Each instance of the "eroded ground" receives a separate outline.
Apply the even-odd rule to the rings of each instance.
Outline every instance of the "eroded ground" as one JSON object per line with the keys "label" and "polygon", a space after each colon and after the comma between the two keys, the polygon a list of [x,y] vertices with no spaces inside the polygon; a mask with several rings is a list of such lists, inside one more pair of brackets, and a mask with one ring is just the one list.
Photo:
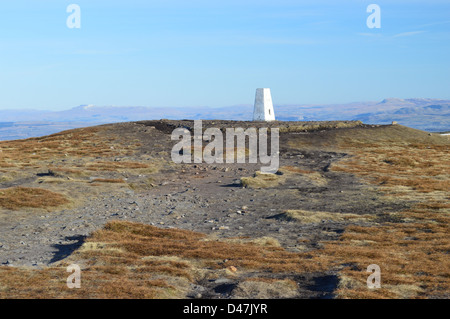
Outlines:
{"label": "eroded ground", "polygon": [[[169,134],[177,127],[193,128],[193,121],[145,121],[109,125],[63,132],[46,137],[19,141],[0,142],[0,271],[0,296],[6,298],[22,297],[107,298],[356,298],[405,298],[420,297],[447,298],[449,289],[448,227],[449,199],[449,138],[399,126],[372,126],[354,122],[275,122],[268,126],[280,127],[280,169],[276,175],[258,175],[261,164],[174,164],[169,157],[173,142]],[[72,263],[80,264],[83,275],[82,289],[71,290],[66,287],[66,266]],[[367,290],[367,267],[375,263],[382,268],[382,289]],[[251,127],[253,122],[203,121],[204,127]]]}

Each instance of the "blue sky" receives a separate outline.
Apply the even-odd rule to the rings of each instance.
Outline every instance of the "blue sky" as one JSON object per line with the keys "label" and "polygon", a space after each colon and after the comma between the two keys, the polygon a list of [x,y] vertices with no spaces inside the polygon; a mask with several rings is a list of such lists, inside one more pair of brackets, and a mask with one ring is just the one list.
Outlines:
{"label": "blue sky", "polygon": [[[450,0],[396,1],[326,0],[304,1],[270,0],[184,1],[104,0],[16,0],[0,2],[0,109],[18,109],[25,108],[55,110],[67,109],[81,104],[174,107],[205,106],[217,107],[240,104],[252,104],[256,87],[270,87],[275,104],[317,104],[380,100],[389,97],[407,98],[418,97],[450,99]],[[69,29],[66,24],[68,4],[79,4],[81,11],[81,29]],[[381,11],[381,29],[369,29],[366,24],[368,4],[379,4]]]}

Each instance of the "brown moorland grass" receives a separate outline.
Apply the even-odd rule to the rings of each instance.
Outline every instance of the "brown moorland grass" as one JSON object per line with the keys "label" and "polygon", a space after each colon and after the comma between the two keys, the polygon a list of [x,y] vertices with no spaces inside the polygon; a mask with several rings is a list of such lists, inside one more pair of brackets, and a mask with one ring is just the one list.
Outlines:
{"label": "brown moorland grass", "polygon": [[[361,227],[351,226],[347,228],[345,233],[339,241],[327,243],[324,250],[334,263],[350,265],[341,270],[340,276],[344,278],[351,278],[353,284],[341,285],[337,293],[342,298],[425,298],[430,297],[445,298],[450,288],[450,261],[448,257],[448,252],[450,248],[450,241],[448,237],[448,224],[450,220],[447,216],[447,223],[434,223],[430,220],[422,223],[388,224],[381,227]],[[381,289],[369,290],[366,285],[368,275],[365,271],[370,264],[378,264],[381,269]]]}
{"label": "brown moorland grass", "polygon": [[312,174],[316,173],[315,171],[311,170],[306,170],[299,167],[291,166],[283,166],[282,168],[286,171],[293,173],[306,174]]}
{"label": "brown moorland grass", "polygon": [[40,208],[45,209],[52,208],[67,204],[70,202],[64,195],[47,190],[38,188],[16,187],[12,187],[14,188],[0,189],[0,207],[13,210],[17,210],[23,208]]}
{"label": "brown moorland grass", "polygon": [[[403,132],[399,126],[392,131],[378,135],[370,130],[354,137],[347,137],[336,143],[340,149],[354,156],[331,166],[331,170],[352,174],[378,186],[385,195],[419,202],[408,210],[395,213],[396,221],[370,226],[349,225],[339,240],[324,242],[322,248],[304,253],[291,253],[274,246],[263,247],[248,243],[237,243],[214,240],[204,234],[174,229],[160,229],[155,227],[125,222],[113,222],[91,236],[81,248],[57,267],[34,271],[20,268],[0,267],[0,298],[151,298],[184,297],[191,282],[214,275],[228,274],[225,270],[232,266],[237,267],[236,277],[249,272],[260,272],[262,279],[267,273],[290,274],[325,271],[330,269],[339,270],[340,283],[337,292],[339,298],[447,298],[450,287],[449,257],[450,243],[448,238],[450,209],[448,188],[449,174],[449,145],[425,134],[410,137],[411,131]],[[83,266],[81,290],[68,290],[65,281],[68,275],[64,267],[69,263],[79,263]],[[371,264],[378,264],[381,268],[381,289],[369,290],[366,285],[368,274],[365,269]],[[254,291],[255,284],[246,284],[245,288]],[[400,137],[404,133],[405,139],[393,137],[396,131]]]}
{"label": "brown moorland grass", "polygon": [[[19,185],[42,188],[55,186],[59,189],[65,189],[65,193],[70,193],[74,204],[83,202],[86,198],[86,188],[94,186],[98,189],[108,184],[126,184],[125,177],[134,183],[137,175],[155,174],[163,163],[147,157],[145,161],[137,155],[133,160],[130,155],[137,154],[139,145],[135,140],[130,140],[118,133],[114,126],[97,126],[70,130],[42,137],[11,141],[0,141],[0,183],[6,183],[4,186]],[[139,177],[139,188],[146,189],[151,187]],[[10,203],[3,205],[5,207],[17,204]]]}
{"label": "brown moorland grass", "polygon": [[105,243],[111,243],[113,248],[124,249],[128,252],[142,256],[175,256],[187,259],[197,259],[206,261],[210,267],[218,269],[224,267],[233,266],[241,268],[260,269],[276,272],[296,271],[300,269],[322,267],[304,260],[304,256],[286,251],[282,247],[270,246],[260,246],[253,243],[237,243],[215,240],[208,240],[205,234],[176,229],[160,229],[156,227],[131,223],[115,222],[109,224],[103,229],[93,234],[90,240]]}
{"label": "brown moorland grass", "polygon": [[[450,141],[436,134],[431,134],[397,125],[368,128],[360,128],[349,130],[323,132],[319,140],[309,135],[297,135],[287,143],[292,147],[297,148],[312,147],[344,152],[352,155],[330,166],[331,171],[352,174],[376,186],[384,196],[418,203],[405,211],[389,213],[391,222],[385,222],[375,219],[373,226],[365,222],[366,227],[349,225],[339,240],[323,242],[323,248],[309,253],[332,268],[339,270],[340,283],[336,293],[339,298],[448,298],[450,289],[450,244],[449,240],[450,210]],[[381,289],[368,289],[366,282],[368,275],[366,268],[374,263],[381,267]]]}
{"label": "brown moorland grass", "polygon": [[232,298],[260,299],[277,298],[294,298],[298,296],[298,287],[296,282],[292,280],[288,279],[281,280],[277,279],[256,278],[253,278],[240,282],[237,286],[233,291]]}
{"label": "brown moorland grass", "polygon": [[6,141],[0,142],[0,147],[2,150],[0,157],[1,161],[0,165],[3,167],[10,161],[16,162],[18,165],[35,160],[41,160],[54,159],[60,157],[65,157],[71,155],[74,151],[79,152],[83,149],[86,151],[80,153],[81,156],[89,156],[89,152],[94,150],[99,145],[93,145],[90,139],[101,129],[97,128],[85,128],[70,131],[66,131],[43,137],[22,140]]}
{"label": "brown moorland grass", "polygon": [[[216,278],[220,276],[240,276],[251,272],[253,277],[258,272],[262,278],[273,273],[293,275],[307,272],[324,271],[324,266],[306,254],[293,253],[276,246],[262,246],[252,243],[236,243],[210,239],[205,234],[179,229],[161,229],[153,226],[121,221],[111,221],[102,229],[93,233],[77,251],[57,266],[41,270],[29,270],[20,268],[0,267],[0,298],[178,298],[185,297],[191,283],[207,278]],[[72,263],[79,263],[82,267],[82,288],[70,290],[66,286],[67,274],[64,267]],[[278,286],[281,282],[277,280],[272,283]],[[267,285],[272,282],[266,279]],[[234,267],[238,270],[230,271]]]}
{"label": "brown moorland grass", "polygon": [[102,135],[106,128],[98,126],[77,129],[65,131],[47,136],[22,140],[4,141],[0,141],[0,168],[22,167],[26,168],[35,165],[39,167],[46,161],[54,161],[58,159],[83,158],[100,157],[105,158],[122,155],[129,155],[137,145],[123,143],[117,148],[118,139],[112,138]]}
{"label": "brown moorland grass", "polygon": [[313,124],[309,123],[301,125],[292,125],[284,126],[280,127],[279,132],[282,133],[291,133],[296,132],[313,131],[322,130],[333,129],[352,128],[360,126],[363,124],[361,121],[340,121],[338,122],[325,123]]}
{"label": "brown moorland grass", "polygon": [[376,218],[371,215],[362,215],[346,213],[335,213],[315,211],[295,210],[287,210],[279,217],[285,220],[292,221],[305,224],[320,223],[323,221],[333,221],[337,222],[348,221],[366,221]]}
{"label": "brown moorland grass", "polygon": [[222,150],[219,150],[212,146],[202,145],[201,147],[197,147],[193,145],[187,150],[191,153],[183,154],[184,155],[190,155],[193,161],[197,157],[201,157],[205,154],[217,158],[217,162],[222,161],[224,164],[227,160],[227,156],[231,157],[234,161],[238,161],[241,158],[246,158],[251,154],[250,150],[246,147],[239,147],[229,148],[224,146]]}
{"label": "brown moorland grass", "polygon": [[317,186],[323,186],[327,184],[327,180],[324,178],[320,172],[310,170],[306,170],[298,167],[290,166],[283,166],[278,169],[277,174],[265,174],[258,171],[252,176],[248,177],[241,177],[240,181],[243,187],[252,188],[268,188],[275,187],[288,181],[288,178],[301,176],[302,178],[306,179],[311,183]]}
{"label": "brown moorland grass", "polygon": [[151,166],[148,164],[136,162],[122,162],[102,161],[98,161],[100,162],[95,162],[89,163],[86,165],[86,169],[92,171],[115,171],[119,169],[137,169],[148,168]]}
{"label": "brown moorland grass", "polygon": [[92,181],[93,183],[97,182],[104,183],[124,183],[126,182],[122,179],[105,179],[99,178],[97,179],[93,179]]}
{"label": "brown moorland grass", "polygon": [[[365,142],[352,143],[351,138],[340,144],[341,149],[352,152],[353,157],[333,165],[332,170],[354,174],[378,186],[385,196],[421,201],[410,209],[397,213],[398,222],[364,227],[358,226],[348,226],[338,241],[324,243],[324,250],[318,251],[324,259],[337,267],[343,267],[340,273],[341,280],[337,294],[341,298],[447,298],[450,290],[450,240],[449,236],[450,214],[449,194],[450,184],[450,144],[442,139],[437,141],[434,137],[428,141],[419,134],[417,139],[421,141],[412,143],[402,140],[384,142],[369,140]],[[381,269],[381,289],[367,289],[366,281],[369,274],[365,269],[371,264],[378,264]]]}
{"label": "brown moorland grass", "polygon": [[241,184],[243,187],[250,188],[266,188],[275,187],[284,182],[286,178],[285,177],[285,176],[273,174],[265,174],[258,171],[253,175],[255,176],[247,177],[241,177]]}

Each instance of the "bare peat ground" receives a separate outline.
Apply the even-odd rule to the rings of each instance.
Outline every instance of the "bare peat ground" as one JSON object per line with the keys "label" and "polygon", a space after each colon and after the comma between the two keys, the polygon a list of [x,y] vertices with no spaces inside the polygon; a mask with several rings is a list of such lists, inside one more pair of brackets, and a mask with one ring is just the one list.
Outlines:
{"label": "bare peat ground", "polygon": [[[447,298],[449,293],[449,236],[449,138],[400,126],[375,126],[354,122],[275,122],[271,123],[203,121],[204,127],[280,127],[280,168],[278,174],[268,176],[256,174],[262,164],[173,164],[169,153],[176,142],[169,137],[175,127],[193,128],[193,122],[161,120],[114,124],[62,132],[46,137],[0,143],[0,297],[5,298],[357,298]],[[82,289],[71,290],[66,287],[66,266],[73,263],[80,264],[83,276]],[[366,267],[376,263],[382,268],[382,289],[368,290]]]}

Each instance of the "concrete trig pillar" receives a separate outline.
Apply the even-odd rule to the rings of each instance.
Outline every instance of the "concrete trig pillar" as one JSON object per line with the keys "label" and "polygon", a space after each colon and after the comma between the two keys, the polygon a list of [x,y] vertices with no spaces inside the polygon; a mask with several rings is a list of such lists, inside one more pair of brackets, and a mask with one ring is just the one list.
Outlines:
{"label": "concrete trig pillar", "polygon": [[254,108],[253,121],[274,121],[275,117],[272,100],[270,90],[270,88],[257,88],[256,91],[255,101]]}

